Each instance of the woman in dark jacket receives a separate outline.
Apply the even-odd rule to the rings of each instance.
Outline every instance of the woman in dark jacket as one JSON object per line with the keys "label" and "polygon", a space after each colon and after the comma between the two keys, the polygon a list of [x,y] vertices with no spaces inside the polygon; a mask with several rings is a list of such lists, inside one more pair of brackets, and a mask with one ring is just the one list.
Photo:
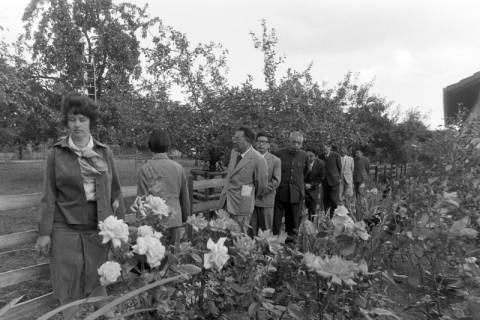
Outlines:
{"label": "woman in dark jacket", "polygon": [[[92,137],[91,130],[97,119],[97,106],[89,97],[73,94],[65,97],[62,101],[63,124],[67,127],[69,135],[53,145],[48,154],[46,163],[43,194],[40,211],[39,234],[36,245],[37,251],[44,254],[51,253],[51,272],[54,292],[62,305],[89,296],[106,296],[106,288],[100,285],[97,269],[106,261],[110,244],[102,244],[102,238],[98,234],[98,223],[110,215],[115,215],[121,219],[125,215],[120,185],[114,164],[112,151],[104,144],[99,142]],[[64,319],[75,319],[78,308],[73,307],[64,311]]]}

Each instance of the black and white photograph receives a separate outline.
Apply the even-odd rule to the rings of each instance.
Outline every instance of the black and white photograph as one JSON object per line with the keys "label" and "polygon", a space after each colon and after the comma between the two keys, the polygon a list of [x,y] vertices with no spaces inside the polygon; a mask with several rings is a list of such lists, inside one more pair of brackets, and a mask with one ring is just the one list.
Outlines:
{"label": "black and white photograph", "polygon": [[480,2],[472,0],[242,0],[2,0],[0,14],[0,320],[480,320],[480,35]]}

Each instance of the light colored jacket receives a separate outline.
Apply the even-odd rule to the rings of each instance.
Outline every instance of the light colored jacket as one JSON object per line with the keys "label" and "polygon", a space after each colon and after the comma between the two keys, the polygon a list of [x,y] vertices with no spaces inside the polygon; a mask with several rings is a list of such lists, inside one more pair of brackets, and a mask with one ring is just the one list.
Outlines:
{"label": "light colored jacket", "polygon": [[348,184],[353,185],[353,181],[354,161],[352,157],[345,155],[341,157],[342,169],[342,174],[343,178]]}
{"label": "light colored jacket", "polygon": [[263,156],[267,162],[268,178],[268,182],[267,187],[265,192],[257,197],[255,201],[255,206],[260,207],[265,207],[270,208],[274,207],[276,191],[281,181],[281,161],[278,157],[268,152]]}
{"label": "light colored jacket", "polygon": [[168,206],[174,210],[174,214],[169,217],[167,224],[168,227],[173,227],[180,226],[187,218],[190,213],[190,204],[188,187],[183,167],[178,163],[168,158],[167,154],[155,154],[152,159],[143,165],[138,171],[137,195],[142,196],[150,194],[163,198]]}
{"label": "light colored jacket", "polygon": [[227,171],[226,183],[221,192],[219,203],[220,207],[225,207],[229,213],[237,215],[248,215],[253,212],[256,196],[263,194],[267,187],[267,162],[258,152],[251,147],[237,165],[236,163],[238,151],[232,150]]}

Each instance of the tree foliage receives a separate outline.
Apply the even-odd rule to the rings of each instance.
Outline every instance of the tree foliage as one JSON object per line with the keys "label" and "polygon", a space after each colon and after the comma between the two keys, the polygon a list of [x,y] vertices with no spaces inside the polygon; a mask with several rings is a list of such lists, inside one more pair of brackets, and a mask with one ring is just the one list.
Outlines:
{"label": "tree foliage", "polygon": [[145,37],[149,27],[155,23],[157,19],[150,19],[146,12],[146,8],[140,8],[130,3],[115,4],[110,0],[55,0],[51,1],[37,0],[32,0],[27,7],[23,16],[25,24],[25,38],[31,46],[32,56],[35,63],[37,76],[54,84],[59,84],[67,90],[79,89],[87,87],[90,95],[94,95],[94,83],[97,89],[96,93],[99,97],[105,92],[115,92],[118,88],[131,89],[130,84],[131,78],[138,78],[141,73],[140,63],[139,59],[141,51],[138,34]]}
{"label": "tree foliage", "polygon": [[[102,116],[96,134],[104,141],[130,147],[144,147],[149,133],[154,127],[163,127],[170,132],[174,148],[186,154],[204,153],[214,141],[224,151],[230,148],[230,137],[236,127],[247,126],[270,133],[276,144],[282,145],[291,131],[297,130],[304,133],[308,147],[318,147],[326,141],[332,141],[340,147],[360,148],[375,161],[402,162],[432,157],[416,147],[432,138],[418,113],[412,112],[402,122],[390,115],[392,103],[371,92],[374,83],[360,83],[355,74],[349,73],[338,83],[330,88],[313,80],[311,62],[304,70],[284,69],[285,57],[278,54],[277,47],[279,39],[275,30],[262,20],[259,34],[251,32],[252,44],[263,57],[264,88],[254,87],[252,75],[236,86],[228,83],[228,51],[219,44],[213,42],[192,44],[186,34],[149,16],[146,7],[141,8],[131,3],[117,4],[110,0],[31,0],[24,13],[25,33],[21,36],[16,56],[1,60],[3,92],[14,91],[14,95],[2,94],[0,102],[9,107],[2,108],[3,124],[2,135],[13,144],[22,144],[30,140],[45,140],[58,134],[55,124],[61,95],[68,91],[87,91],[92,96],[96,95]],[[25,63],[27,53],[31,54],[31,63]]]}

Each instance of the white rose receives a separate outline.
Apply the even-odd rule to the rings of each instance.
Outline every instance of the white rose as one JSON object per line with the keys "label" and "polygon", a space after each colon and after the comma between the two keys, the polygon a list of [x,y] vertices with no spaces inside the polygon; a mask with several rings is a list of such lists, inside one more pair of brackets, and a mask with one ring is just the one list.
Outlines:
{"label": "white rose", "polygon": [[221,237],[216,243],[210,238],[207,243],[207,247],[211,252],[204,254],[204,265],[205,269],[209,269],[213,267],[218,268],[216,269],[221,270],[226,262],[227,262],[230,256],[228,254],[228,248],[224,244],[226,237]]}
{"label": "white rose", "polygon": [[344,217],[348,216],[348,212],[347,208],[343,205],[339,205],[334,211],[334,214],[338,216],[344,216]]}
{"label": "white rose", "polygon": [[110,241],[112,242],[113,247],[120,247],[122,242],[128,242],[128,237],[129,233],[128,226],[122,219],[118,219],[114,216],[110,214],[105,220],[100,222],[99,225],[100,232],[99,233],[103,238],[102,243],[104,244]]}
{"label": "white rose", "polygon": [[153,236],[142,236],[137,238],[137,244],[132,247],[134,252],[141,255],[146,255],[147,263],[153,268],[159,266],[161,262],[165,255],[165,248],[162,244],[159,239]]}
{"label": "white rose", "polygon": [[119,277],[120,277],[121,273],[121,269],[120,264],[114,261],[108,261],[103,264],[102,264],[98,270],[98,274],[100,277],[100,282],[102,286],[105,286],[112,283],[116,282]]}
{"label": "white rose", "polygon": [[159,239],[163,236],[162,233],[155,231],[154,230],[151,226],[145,225],[137,228],[137,232],[139,237],[144,237],[151,236]]}
{"label": "white rose", "polygon": [[170,210],[164,199],[152,195],[148,195],[145,200],[145,207],[151,209],[152,213],[156,215],[164,216],[168,216],[170,211]]}
{"label": "white rose", "polygon": [[334,214],[331,221],[334,226],[335,230],[334,231],[334,236],[337,236],[344,232],[348,234],[349,233],[351,232],[354,227],[355,224],[351,217],[348,215],[348,211],[345,206],[341,205],[335,209]]}

